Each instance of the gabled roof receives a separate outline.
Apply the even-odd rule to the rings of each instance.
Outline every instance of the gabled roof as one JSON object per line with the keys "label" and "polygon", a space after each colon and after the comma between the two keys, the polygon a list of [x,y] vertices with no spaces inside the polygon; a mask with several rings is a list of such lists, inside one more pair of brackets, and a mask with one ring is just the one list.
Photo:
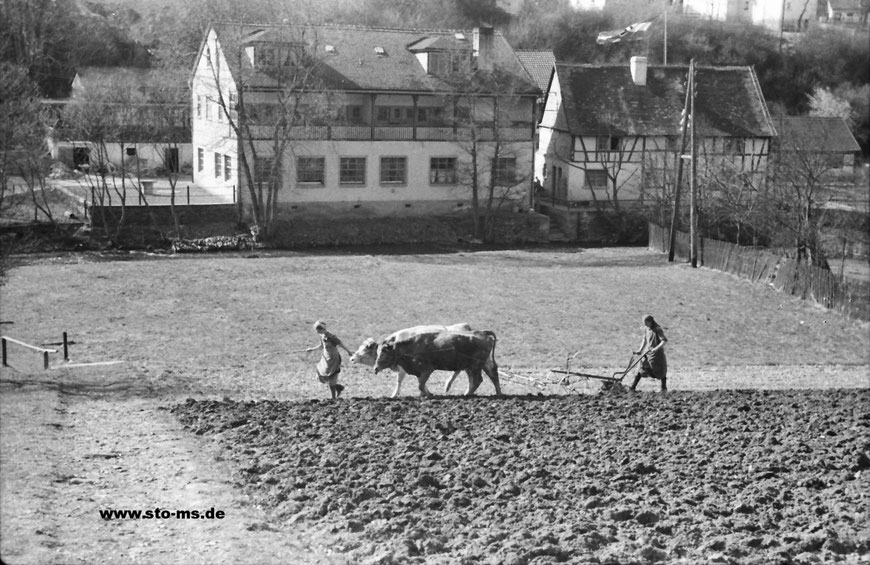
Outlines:
{"label": "gabled roof", "polygon": [[180,103],[185,96],[189,86],[187,82],[177,75],[162,69],[131,67],[79,67],[72,83],[71,98],[82,98],[88,94],[111,98],[115,95],[135,98],[139,97],[141,102],[148,100],[164,103]]}
{"label": "gabled roof", "polygon": [[553,51],[541,51],[517,50],[516,55],[522,65],[538,87],[545,93],[548,88],[550,79],[556,60]]}
{"label": "gabled roof", "polygon": [[824,153],[850,153],[862,151],[860,146],[843,119],[838,117],[807,117],[782,117],[776,119],[776,124],[780,134],[782,147],[787,150],[804,151]]}
{"label": "gabled roof", "polygon": [[[570,132],[574,135],[633,135],[644,136],[679,135],[680,121],[685,102],[688,67],[670,66],[648,66],[645,86],[634,85],[629,66],[572,65],[557,63],[556,67],[562,92],[563,107]],[[752,67],[696,67],[696,89],[695,110],[699,136],[773,137],[776,133]]]}
{"label": "gabled roof", "polygon": [[[258,43],[305,43],[321,64],[318,73],[326,89],[348,91],[449,92],[455,90],[445,80],[427,73],[417,59],[416,52],[430,50],[473,50],[473,31],[376,29],[351,26],[288,26],[237,24],[220,24],[213,27],[224,49],[231,69],[236,79],[245,75],[248,87],[275,87],[274,81],[262,73],[255,73],[246,57],[234,57],[231,53],[234,42],[241,47]],[[492,57],[498,68],[512,76],[516,82],[518,95],[536,96],[538,90],[526,74],[513,51],[501,34],[494,31],[492,45]],[[456,33],[463,33],[465,40],[457,39]],[[329,53],[325,50],[327,45],[333,46]]]}

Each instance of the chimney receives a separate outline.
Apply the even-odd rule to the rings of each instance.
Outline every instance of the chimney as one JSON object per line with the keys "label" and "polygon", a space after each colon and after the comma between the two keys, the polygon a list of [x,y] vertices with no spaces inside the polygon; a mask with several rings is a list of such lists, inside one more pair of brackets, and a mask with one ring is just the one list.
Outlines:
{"label": "chimney", "polygon": [[639,56],[633,56],[630,60],[630,68],[633,81],[637,86],[645,86],[647,77],[647,57]]}
{"label": "chimney", "polygon": [[473,52],[477,62],[477,66],[478,70],[490,71],[494,68],[493,61],[494,27],[484,24],[473,29]]}

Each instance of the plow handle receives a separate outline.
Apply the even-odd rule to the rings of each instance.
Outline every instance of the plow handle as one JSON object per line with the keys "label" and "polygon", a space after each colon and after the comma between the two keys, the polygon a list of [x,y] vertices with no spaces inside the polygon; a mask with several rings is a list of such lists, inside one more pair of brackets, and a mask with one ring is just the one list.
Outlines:
{"label": "plow handle", "polygon": [[612,374],[615,379],[619,375],[620,375],[618,379],[620,382],[642,359],[646,356],[646,352],[638,356],[636,360],[633,352],[632,357],[631,355],[627,368],[623,371],[618,371]]}

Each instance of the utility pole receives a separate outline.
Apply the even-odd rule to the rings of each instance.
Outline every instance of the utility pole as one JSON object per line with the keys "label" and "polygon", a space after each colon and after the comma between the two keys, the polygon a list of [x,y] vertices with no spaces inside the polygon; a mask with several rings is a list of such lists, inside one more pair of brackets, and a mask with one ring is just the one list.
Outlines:
{"label": "utility pole", "polygon": [[668,261],[673,263],[675,254],[676,235],[679,219],[680,197],[683,172],[683,166],[684,152],[686,148],[686,135],[690,117],[689,109],[694,78],[694,59],[691,59],[687,79],[686,97],[681,119],[681,132],[680,143],[677,155],[677,170],[675,186],[674,206],[672,214],[671,227],[670,231]]}
{"label": "utility pole", "polygon": [[695,86],[695,68],[693,63],[690,68],[690,72],[692,76],[691,85],[691,108],[690,112],[691,118],[691,163],[690,186],[690,261],[693,268],[697,268],[698,242],[697,225],[698,221],[697,204],[697,141],[696,131],[695,108],[696,91]]}
{"label": "utility pole", "polygon": [[779,46],[779,54],[782,55],[782,50],[784,35],[784,22],[786,6],[786,0],[782,0],[781,7],[780,21]]}
{"label": "utility pole", "polygon": [[668,8],[668,4],[669,0],[664,0],[664,31],[663,54],[663,62],[664,66],[667,66],[667,26]]}

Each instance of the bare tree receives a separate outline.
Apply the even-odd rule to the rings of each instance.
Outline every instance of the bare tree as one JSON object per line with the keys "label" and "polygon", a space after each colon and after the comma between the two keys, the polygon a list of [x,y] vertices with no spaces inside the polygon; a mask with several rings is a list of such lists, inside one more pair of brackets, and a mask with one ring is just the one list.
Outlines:
{"label": "bare tree", "polygon": [[49,117],[47,111],[40,102],[36,86],[30,79],[26,67],[3,62],[0,66],[0,121],[3,125],[0,129],[0,214],[8,209],[14,198],[19,200],[25,193],[33,206],[33,221],[39,221],[41,213],[49,223],[55,221],[47,199],[46,176],[49,164],[45,136]]}
{"label": "bare tree", "polygon": [[[85,91],[66,106],[54,136],[79,143],[89,162],[79,165],[82,181],[112,240],[117,242],[127,227],[128,199],[133,198],[147,207],[153,227],[159,231],[158,223],[150,207],[147,194],[143,189],[142,179],[156,176],[158,171],[166,169],[160,146],[171,145],[177,146],[178,140],[187,135],[187,127],[183,122],[187,114],[186,91],[182,82],[166,76],[161,84],[153,84],[150,78],[143,84],[141,78],[132,78],[123,72],[118,72],[96,84],[91,83]],[[148,159],[139,155],[142,147],[154,146],[159,156],[157,160]],[[168,176],[174,192],[177,174]],[[173,205],[173,216],[177,233],[179,228]]]}
{"label": "bare tree", "polygon": [[[765,190],[763,194],[766,216],[771,232],[782,234],[796,252],[797,261],[827,267],[827,262],[821,250],[821,233],[825,218],[825,205],[830,198],[825,186],[834,168],[830,154],[800,144],[799,140],[782,140],[772,164],[772,170]],[[825,134],[820,131],[817,138],[824,146]]]}
{"label": "bare tree", "polygon": [[[632,186],[640,186],[643,179],[643,164],[646,153],[646,141],[643,137],[624,134],[612,126],[595,135],[577,136],[576,143],[568,147],[555,146],[554,159],[574,169],[584,171],[585,181],[595,209],[600,213],[599,217],[610,224],[618,233],[620,238],[626,232],[629,212],[624,205],[625,198],[620,193]],[[601,124],[614,124],[616,119],[616,115],[606,116],[600,118]],[[665,168],[660,168],[660,174],[665,175]]]}
{"label": "bare tree", "polygon": [[758,182],[758,176],[734,166],[728,162],[721,162],[718,168],[708,170],[699,183],[698,193],[704,195],[702,210],[704,223],[700,228],[708,234],[715,231],[718,239],[731,240],[738,244],[760,245],[769,241],[769,237],[763,232],[764,210],[759,194],[763,191],[764,186]]}
{"label": "bare tree", "polygon": [[[319,39],[314,27],[301,25],[275,27],[272,39],[258,42],[247,41],[241,26],[227,27],[221,37],[224,54],[238,70],[233,87],[226,87],[231,72],[214,56],[208,61],[209,83],[213,87],[214,97],[229,127],[229,140],[240,140],[238,159],[250,199],[254,231],[266,239],[270,238],[278,206],[278,194],[283,184],[281,172],[300,141],[318,137],[324,123],[335,113],[337,100],[323,81],[324,65],[317,55]],[[260,140],[267,140],[269,158],[262,159],[262,145]],[[269,82],[268,86],[262,88],[264,78]]]}
{"label": "bare tree", "polygon": [[[114,227],[109,233],[111,239],[117,241],[125,226],[127,187],[129,183],[126,168],[127,162],[122,159],[118,162],[112,163],[109,147],[114,143],[119,143],[123,154],[127,132],[122,129],[125,121],[129,119],[133,101],[128,98],[126,90],[112,82],[94,88],[66,106],[54,135],[59,138],[71,139],[83,154],[87,155],[87,163],[79,163],[79,170],[83,173],[82,182],[89,192],[92,205],[101,213],[102,225],[108,230]],[[118,202],[120,206],[120,216],[116,217],[111,207]]]}
{"label": "bare tree", "polygon": [[707,156],[701,162],[706,163],[699,175],[699,193],[703,195],[700,205],[703,229],[739,243],[763,244],[793,249],[798,262],[827,267],[827,262],[821,249],[822,231],[826,221],[825,205],[830,198],[827,183],[836,167],[831,154],[822,149],[827,145],[825,129],[820,128],[808,139],[781,139],[772,153],[766,171],[759,161],[753,159],[749,165],[740,158]]}
{"label": "bare tree", "polygon": [[452,87],[453,125],[460,146],[468,158],[459,165],[459,184],[470,190],[472,202],[472,229],[474,238],[485,241],[491,239],[499,218],[499,212],[507,205],[527,204],[522,199],[528,194],[531,178],[531,170],[521,170],[520,166],[526,161],[531,150],[529,140],[533,125],[531,107],[524,107],[523,94],[529,87],[514,74],[496,67],[492,69],[477,69],[469,57],[455,62],[453,71],[446,79]]}
{"label": "bare tree", "polygon": [[149,140],[160,165],[155,172],[160,173],[168,180],[170,187],[170,210],[177,238],[183,236],[176,206],[177,189],[181,166],[179,144],[185,140],[189,139],[190,133],[189,125],[190,121],[188,95],[184,73],[170,68],[165,68],[161,70],[162,80],[155,87],[150,97],[149,115],[144,117],[143,125],[146,129],[144,138]]}

